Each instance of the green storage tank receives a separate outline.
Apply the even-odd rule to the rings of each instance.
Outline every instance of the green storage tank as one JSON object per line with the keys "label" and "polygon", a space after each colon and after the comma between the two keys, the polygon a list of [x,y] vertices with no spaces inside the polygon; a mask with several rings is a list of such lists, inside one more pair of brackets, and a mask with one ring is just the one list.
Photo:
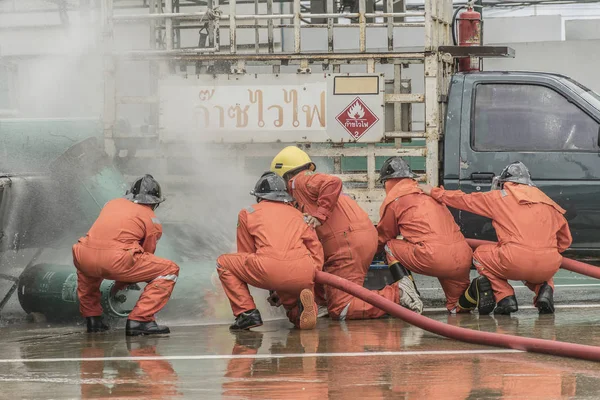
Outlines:
{"label": "green storage tank", "polygon": [[[74,266],[43,263],[29,266],[25,269],[19,278],[18,289],[18,299],[21,306],[28,314],[34,312],[43,314],[49,321],[68,321],[80,316],[79,311],[79,303],[77,293],[77,274]],[[126,317],[133,307],[139,296],[140,291],[123,290],[112,294],[115,282],[106,280],[100,285],[101,301],[105,315],[109,317],[120,318]]]}

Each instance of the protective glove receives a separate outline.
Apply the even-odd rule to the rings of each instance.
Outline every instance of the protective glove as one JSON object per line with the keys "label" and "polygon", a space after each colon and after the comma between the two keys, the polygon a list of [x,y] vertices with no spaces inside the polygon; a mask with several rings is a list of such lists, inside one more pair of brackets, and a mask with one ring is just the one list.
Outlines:
{"label": "protective glove", "polygon": [[428,184],[419,184],[419,188],[427,195],[431,196],[432,189],[434,188],[434,187]]}
{"label": "protective glove", "polygon": [[322,225],[320,221],[315,217],[305,213],[304,215],[304,219],[306,223],[310,226],[314,228],[317,228]]}
{"label": "protective glove", "polygon": [[267,300],[270,305],[274,307],[278,307],[282,305],[281,301],[278,295],[275,291],[269,291],[270,294]]}
{"label": "protective glove", "polygon": [[398,280],[398,285],[401,291],[400,298],[400,305],[401,305],[417,313],[421,314],[423,310],[423,303],[416,291],[415,287],[412,281],[409,277],[405,276],[399,282]]}

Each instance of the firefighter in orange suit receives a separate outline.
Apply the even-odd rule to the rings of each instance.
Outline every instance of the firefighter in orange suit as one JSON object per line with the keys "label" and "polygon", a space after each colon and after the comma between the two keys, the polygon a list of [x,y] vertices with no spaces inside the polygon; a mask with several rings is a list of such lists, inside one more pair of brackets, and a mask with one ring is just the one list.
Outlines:
{"label": "firefighter in orange suit", "polygon": [[390,157],[383,165],[380,172],[380,179],[385,185],[386,197],[380,209],[380,221],[377,227],[379,234],[379,248],[384,250],[394,279],[410,275],[410,271],[421,274],[438,278],[446,297],[446,308],[451,312],[469,311],[477,306],[481,314],[489,314],[495,305],[490,283],[486,277],[477,278],[469,286],[469,274],[472,261],[472,251],[447,207],[430,198],[420,189],[408,164],[400,157]]}
{"label": "firefighter in orange suit", "polygon": [[497,234],[498,243],[478,247],[474,254],[474,263],[480,275],[487,277],[491,282],[497,304],[495,314],[509,314],[519,310],[513,287],[506,280],[522,280],[529,289],[535,292],[534,304],[541,314],[554,313],[553,288],[553,276],[558,270],[562,262],[561,254],[570,246],[572,239],[563,209],[534,185],[527,167],[522,162],[514,162],[506,167],[499,176],[495,178],[490,192],[466,194],[458,190],[452,191],[424,186],[423,190],[440,203],[490,218]]}
{"label": "firefighter in orange suit", "polygon": [[290,321],[299,329],[314,329],[317,317],[317,306],[314,300],[314,279],[316,271],[321,270],[323,265],[323,249],[313,228],[306,224],[301,213],[292,206],[293,198],[286,192],[285,183],[280,177],[268,171],[260,178],[251,194],[256,196],[258,203],[241,211],[238,216],[237,239],[237,253],[221,255],[217,260],[217,270],[224,290],[230,302],[235,319],[234,324],[230,326],[230,330],[245,330],[262,325],[262,320],[247,285],[265,289],[276,291]]}
{"label": "firefighter in orange suit", "polygon": [[109,329],[102,319],[101,294],[99,288],[103,279],[117,280],[117,287],[124,287],[129,283],[148,282],[127,321],[126,328],[126,336],[170,333],[169,328],[157,325],[154,315],[165,306],[169,299],[179,274],[179,267],[171,261],[154,255],[157,243],[162,234],[162,227],[154,211],[164,199],[160,185],[151,175],[146,175],[135,182],[124,198],[120,198],[109,201],[103,208],[99,216],[85,237],[80,238],[73,248],[73,259],[78,278],[78,293],[81,314],[87,319],[87,332],[101,332]]}
{"label": "firefighter in orange suit", "polygon": [[[271,170],[281,176],[287,183],[288,192],[295,199],[300,210],[305,214],[308,224],[314,227],[322,244],[325,258],[324,271],[348,280],[362,286],[377,249],[377,231],[366,212],[360,208],[358,204],[348,196],[342,193],[342,183],[339,178],[331,175],[315,173],[316,166],[305,152],[294,146],[288,146],[276,155],[271,164]],[[343,291],[329,287],[324,287],[329,314],[334,319],[365,319],[382,317],[385,312]],[[407,277],[376,292],[387,299],[420,313],[423,305],[410,280]]]}

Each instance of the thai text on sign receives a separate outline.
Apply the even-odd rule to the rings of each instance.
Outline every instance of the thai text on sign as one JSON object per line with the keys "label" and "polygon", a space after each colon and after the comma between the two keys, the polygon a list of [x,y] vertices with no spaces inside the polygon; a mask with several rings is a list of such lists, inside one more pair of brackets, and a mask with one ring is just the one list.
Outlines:
{"label": "thai text on sign", "polygon": [[166,126],[175,131],[252,130],[296,130],[311,129],[324,130],[326,126],[326,85],[317,83],[292,86],[224,86],[210,87],[194,85],[186,86],[177,85],[161,87],[161,126]]}

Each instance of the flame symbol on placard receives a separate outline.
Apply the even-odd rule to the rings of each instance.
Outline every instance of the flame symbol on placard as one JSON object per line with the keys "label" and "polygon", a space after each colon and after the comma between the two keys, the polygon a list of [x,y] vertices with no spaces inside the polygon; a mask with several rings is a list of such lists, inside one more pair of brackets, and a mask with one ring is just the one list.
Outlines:
{"label": "flame symbol on placard", "polygon": [[365,111],[358,101],[356,101],[350,108],[347,113],[347,114],[350,119],[361,119],[365,116]]}

